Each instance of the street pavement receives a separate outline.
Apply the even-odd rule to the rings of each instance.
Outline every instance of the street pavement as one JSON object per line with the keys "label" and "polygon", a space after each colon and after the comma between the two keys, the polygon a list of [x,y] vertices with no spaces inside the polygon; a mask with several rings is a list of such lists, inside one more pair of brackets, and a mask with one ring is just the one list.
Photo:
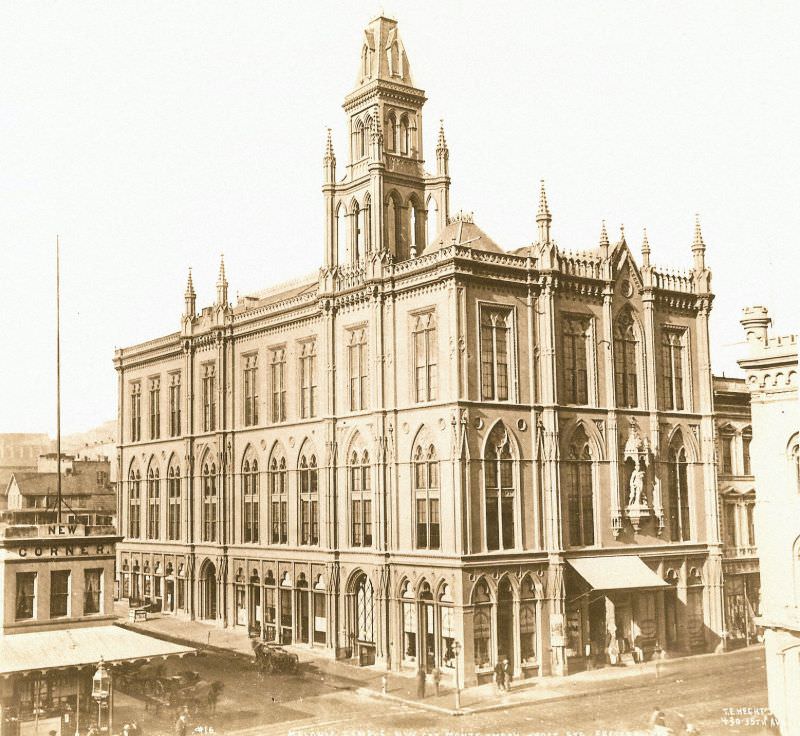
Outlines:
{"label": "street pavement", "polygon": [[[303,661],[298,675],[259,675],[249,655],[249,640],[238,634],[165,618],[135,627],[150,634],[203,642],[200,655],[166,663],[169,674],[194,669],[207,681],[220,680],[224,685],[215,713],[191,713],[191,725],[227,736],[399,736],[521,736],[551,734],[561,736],[629,736],[646,733],[650,716],[656,705],[666,712],[678,734],[684,722],[693,723],[704,734],[759,736],[777,732],[765,725],[767,700],[763,648],[759,646],[722,654],[694,656],[622,668],[607,668],[560,678],[545,678],[515,683],[510,693],[498,694],[491,685],[471,688],[461,693],[462,713],[454,714],[455,694],[450,689],[417,701],[415,679],[392,675],[388,680],[388,694],[382,695],[382,671],[314,657],[309,651],[295,648]],[[147,736],[174,734],[175,708],[146,713],[142,702],[117,692],[115,703],[115,730],[135,717]]]}

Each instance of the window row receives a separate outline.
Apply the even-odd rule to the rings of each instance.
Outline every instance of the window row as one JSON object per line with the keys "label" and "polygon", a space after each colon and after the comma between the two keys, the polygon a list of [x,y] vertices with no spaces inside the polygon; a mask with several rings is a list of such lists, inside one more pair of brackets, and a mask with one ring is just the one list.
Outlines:
{"label": "window row", "polygon": [[[80,615],[102,614],[103,584],[103,569],[85,569],[81,612],[73,612],[72,607],[72,572],[68,570],[50,570],[49,608],[48,617],[52,619]],[[16,575],[15,621],[35,620],[38,618],[38,598],[39,572],[21,572]]]}
{"label": "window row", "polygon": [[730,425],[726,425],[719,429],[720,456],[718,458],[719,466],[719,472],[724,475],[752,475],[750,448],[752,440],[752,430],[749,426],[739,431]]}

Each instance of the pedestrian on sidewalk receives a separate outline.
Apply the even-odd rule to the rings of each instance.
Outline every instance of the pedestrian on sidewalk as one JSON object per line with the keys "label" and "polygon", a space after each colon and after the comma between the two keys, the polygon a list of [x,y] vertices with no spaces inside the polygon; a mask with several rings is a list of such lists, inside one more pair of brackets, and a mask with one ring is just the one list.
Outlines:
{"label": "pedestrian on sidewalk", "polygon": [[504,665],[502,659],[498,659],[494,669],[495,682],[498,694],[504,691],[505,687],[505,672]]}
{"label": "pedestrian on sidewalk", "polygon": [[187,736],[189,723],[188,709],[185,705],[177,720],[176,720],[174,732],[175,732],[175,736]]}
{"label": "pedestrian on sidewalk", "polygon": [[503,689],[507,692],[509,691],[513,675],[513,674],[508,658],[504,656],[503,661]]}
{"label": "pedestrian on sidewalk", "polygon": [[435,692],[437,698],[440,694],[441,670],[435,667],[432,672],[432,679],[434,684]]}
{"label": "pedestrian on sidewalk", "polygon": [[417,673],[417,699],[425,699],[425,690],[426,674],[424,668],[420,668]]}

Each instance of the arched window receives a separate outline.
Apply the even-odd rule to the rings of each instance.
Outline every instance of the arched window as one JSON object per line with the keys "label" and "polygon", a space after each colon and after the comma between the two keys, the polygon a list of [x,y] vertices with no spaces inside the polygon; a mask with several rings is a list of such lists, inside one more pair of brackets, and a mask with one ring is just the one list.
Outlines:
{"label": "arched window", "polygon": [[351,532],[351,542],[353,546],[366,547],[372,547],[372,507],[369,456],[366,450],[360,453],[354,449],[350,456],[349,473],[350,484]]}
{"label": "arched window", "polygon": [[615,384],[616,401],[618,406],[625,407],[634,407],[638,406],[637,385],[637,363],[638,341],[635,334],[633,318],[626,309],[618,315],[614,325],[614,350]]}
{"label": "arched window", "polygon": [[244,543],[258,543],[260,538],[259,521],[260,512],[259,495],[259,476],[257,459],[253,458],[252,460],[245,459],[242,470],[243,534],[242,538]]}
{"label": "arched window", "polygon": [[438,597],[440,628],[440,641],[438,649],[440,655],[442,667],[452,671],[456,666],[456,657],[454,647],[456,631],[454,620],[453,603],[452,593],[449,585],[445,584],[442,587]]}
{"label": "arched window", "polygon": [[510,441],[507,431],[502,424],[498,424],[492,431],[487,441],[484,460],[486,540],[487,550],[511,549],[515,546],[514,507],[516,492],[515,474]]}
{"label": "arched window", "polygon": [[366,194],[364,201],[364,205],[360,212],[360,229],[362,245],[363,250],[359,250],[362,260],[365,255],[371,251],[371,198]]}
{"label": "arched window", "polygon": [[361,63],[361,73],[362,81],[370,76],[371,72],[371,53],[368,45],[364,44],[362,48]]}
{"label": "arched window", "polygon": [[592,460],[588,438],[581,426],[576,432],[566,454],[566,459],[562,463],[562,481],[566,503],[565,512],[568,541],[568,546],[590,546],[595,543],[594,526],[594,502]]}
{"label": "arched window", "polygon": [[272,456],[270,464],[270,500],[271,522],[271,544],[288,544],[288,500],[286,458],[282,456]]}
{"label": "arched window", "polygon": [[367,576],[363,575],[357,582],[355,591],[356,605],[356,634],[359,641],[372,644],[375,640],[374,631],[374,601],[372,584]]}
{"label": "arched window", "polygon": [[691,534],[689,508],[689,491],[688,487],[686,450],[682,443],[682,438],[678,433],[670,448],[668,458],[668,516],[670,541],[687,541],[691,539]]}
{"label": "arched window", "polygon": [[482,307],[480,322],[481,372],[481,398],[487,400],[509,401],[511,344],[510,340],[512,315],[509,309]]}
{"label": "arched window", "polygon": [[318,472],[316,456],[312,453],[308,459],[305,453],[301,456],[299,465],[300,481],[300,493],[301,545],[319,545],[319,514],[318,491]]}
{"label": "arched window", "polygon": [[202,541],[215,542],[217,538],[218,501],[217,488],[217,471],[214,463],[205,462],[202,471],[203,504],[202,509]]}
{"label": "arched window", "polygon": [[563,321],[562,338],[562,384],[565,403],[580,405],[588,405],[588,383],[589,319],[581,317],[565,317]]}
{"label": "arched window", "polygon": [[139,538],[141,534],[141,475],[138,469],[131,468],[129,475],[129,489],[128,498],[129,504],[128,527],[128,536],[131,538]]}
{"label": "arched window", "polygon": [[426,245],[433,243],[435,238],[438,233],[438,205],[434,197],[430,197],[427,201],[427,209],[426,220],[427,228]]}
{"label": "arched window", "polygon": [[147,535],[149,539],[158,539],[160,535],[160,476],[158,468],[151,467],[148,471],[148,481],[147,485],[148,493],[148,533]]}
{"label": "arched window", "polygon": [[397,150],[397,125],[395,113],[392,110],[387,117],[387,135],[386,142],[388,151],[393,152]]}
{"label": "arched window", "polygon": [[423,549],[440,549],[440,510],[439,487],[439,467],[435,449],[432,444],[425,448],[420,444],[415,448],[413,466],[416,524],[415,547]]}
{"label": "arched window", "polygon": [[386,198],[386,214],[385,219],[387,248],[399,261],[404,257],[402,239],[400,219],[400,204],[398,203],[396,195],[392,193]]}
{"label": "arched window", "polygon": [[173,465],[169,467],[167,483],[168,489],[168,540],[179,540],[181,533],[181,490],[180,467]]}
{"label": "arched window", "polygon": [[406,156],[409,152],[409,127],[407,115],[403,115],[401,118],[399,128],[399,133],[400,153]]}
{"label": "arched window", "polygon": [[437,365],[438,360],[436,321],[434,312],[427,312],[416,316],[413,333],[413,356],[415,369],[414,376],[414,389],[415,399],[417,403],[432,401],[437,399],[438,375]]}
{"label": "arched window", "polygon": [[523,664],[530,664],[535,662],[537,658],[536,647],[536,594],[534,585],[530,577],[526,576],[523,580],[521,588],[520,612],[519,616],[520,642],[520,656]]}
{"label": "arched window", "polygon": [[357,328],[349,331],[349,338],[347,347],[348,355],[348,374],[350,411],[366,410],[368,402],[368,375],[367,352],[367,334],[365,328]]}
{"label": "arched window", "polygon": [[671,329],[664,329],[662,333],[662,342],[661,346],[663,374],[662,379],[662,409],[682,411],[684,408],[684,348],[685,330]]}
{"label": "arched window", "polygon": [[336,233],[337,261],[339,266],[344,266],[348,264],[349,260],[348,255],[349,251],[348,247],[347,230],[347,214],[345,205],[341,204],[337,207],[336,214]]}
{"label": "arched window", "polygon": [[480,580],[476,585],[473,595],[474,612],[473,617],[473,655],[476,668],[484,667],[490,663],[491,627],[492,611],[492,601],[486,581]]}
{"label": "arched window", "polygon": [[751,457],[750,450],[752,439],[752,430],[749,426],[742,430],[742,470],[744,475],[752,475]]}

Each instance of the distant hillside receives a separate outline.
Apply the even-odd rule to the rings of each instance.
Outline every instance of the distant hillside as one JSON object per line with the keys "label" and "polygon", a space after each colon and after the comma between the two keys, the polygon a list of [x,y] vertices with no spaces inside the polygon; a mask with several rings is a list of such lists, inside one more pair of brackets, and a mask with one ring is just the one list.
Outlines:
{"label": "distant hillside", "polygon": [[117,425],[116,420],[111,420],[92,429],[82,432],[62,436],[62,452],[69,454],[77,454],[99,445],[105,445],[114,444],[116,440]]}

